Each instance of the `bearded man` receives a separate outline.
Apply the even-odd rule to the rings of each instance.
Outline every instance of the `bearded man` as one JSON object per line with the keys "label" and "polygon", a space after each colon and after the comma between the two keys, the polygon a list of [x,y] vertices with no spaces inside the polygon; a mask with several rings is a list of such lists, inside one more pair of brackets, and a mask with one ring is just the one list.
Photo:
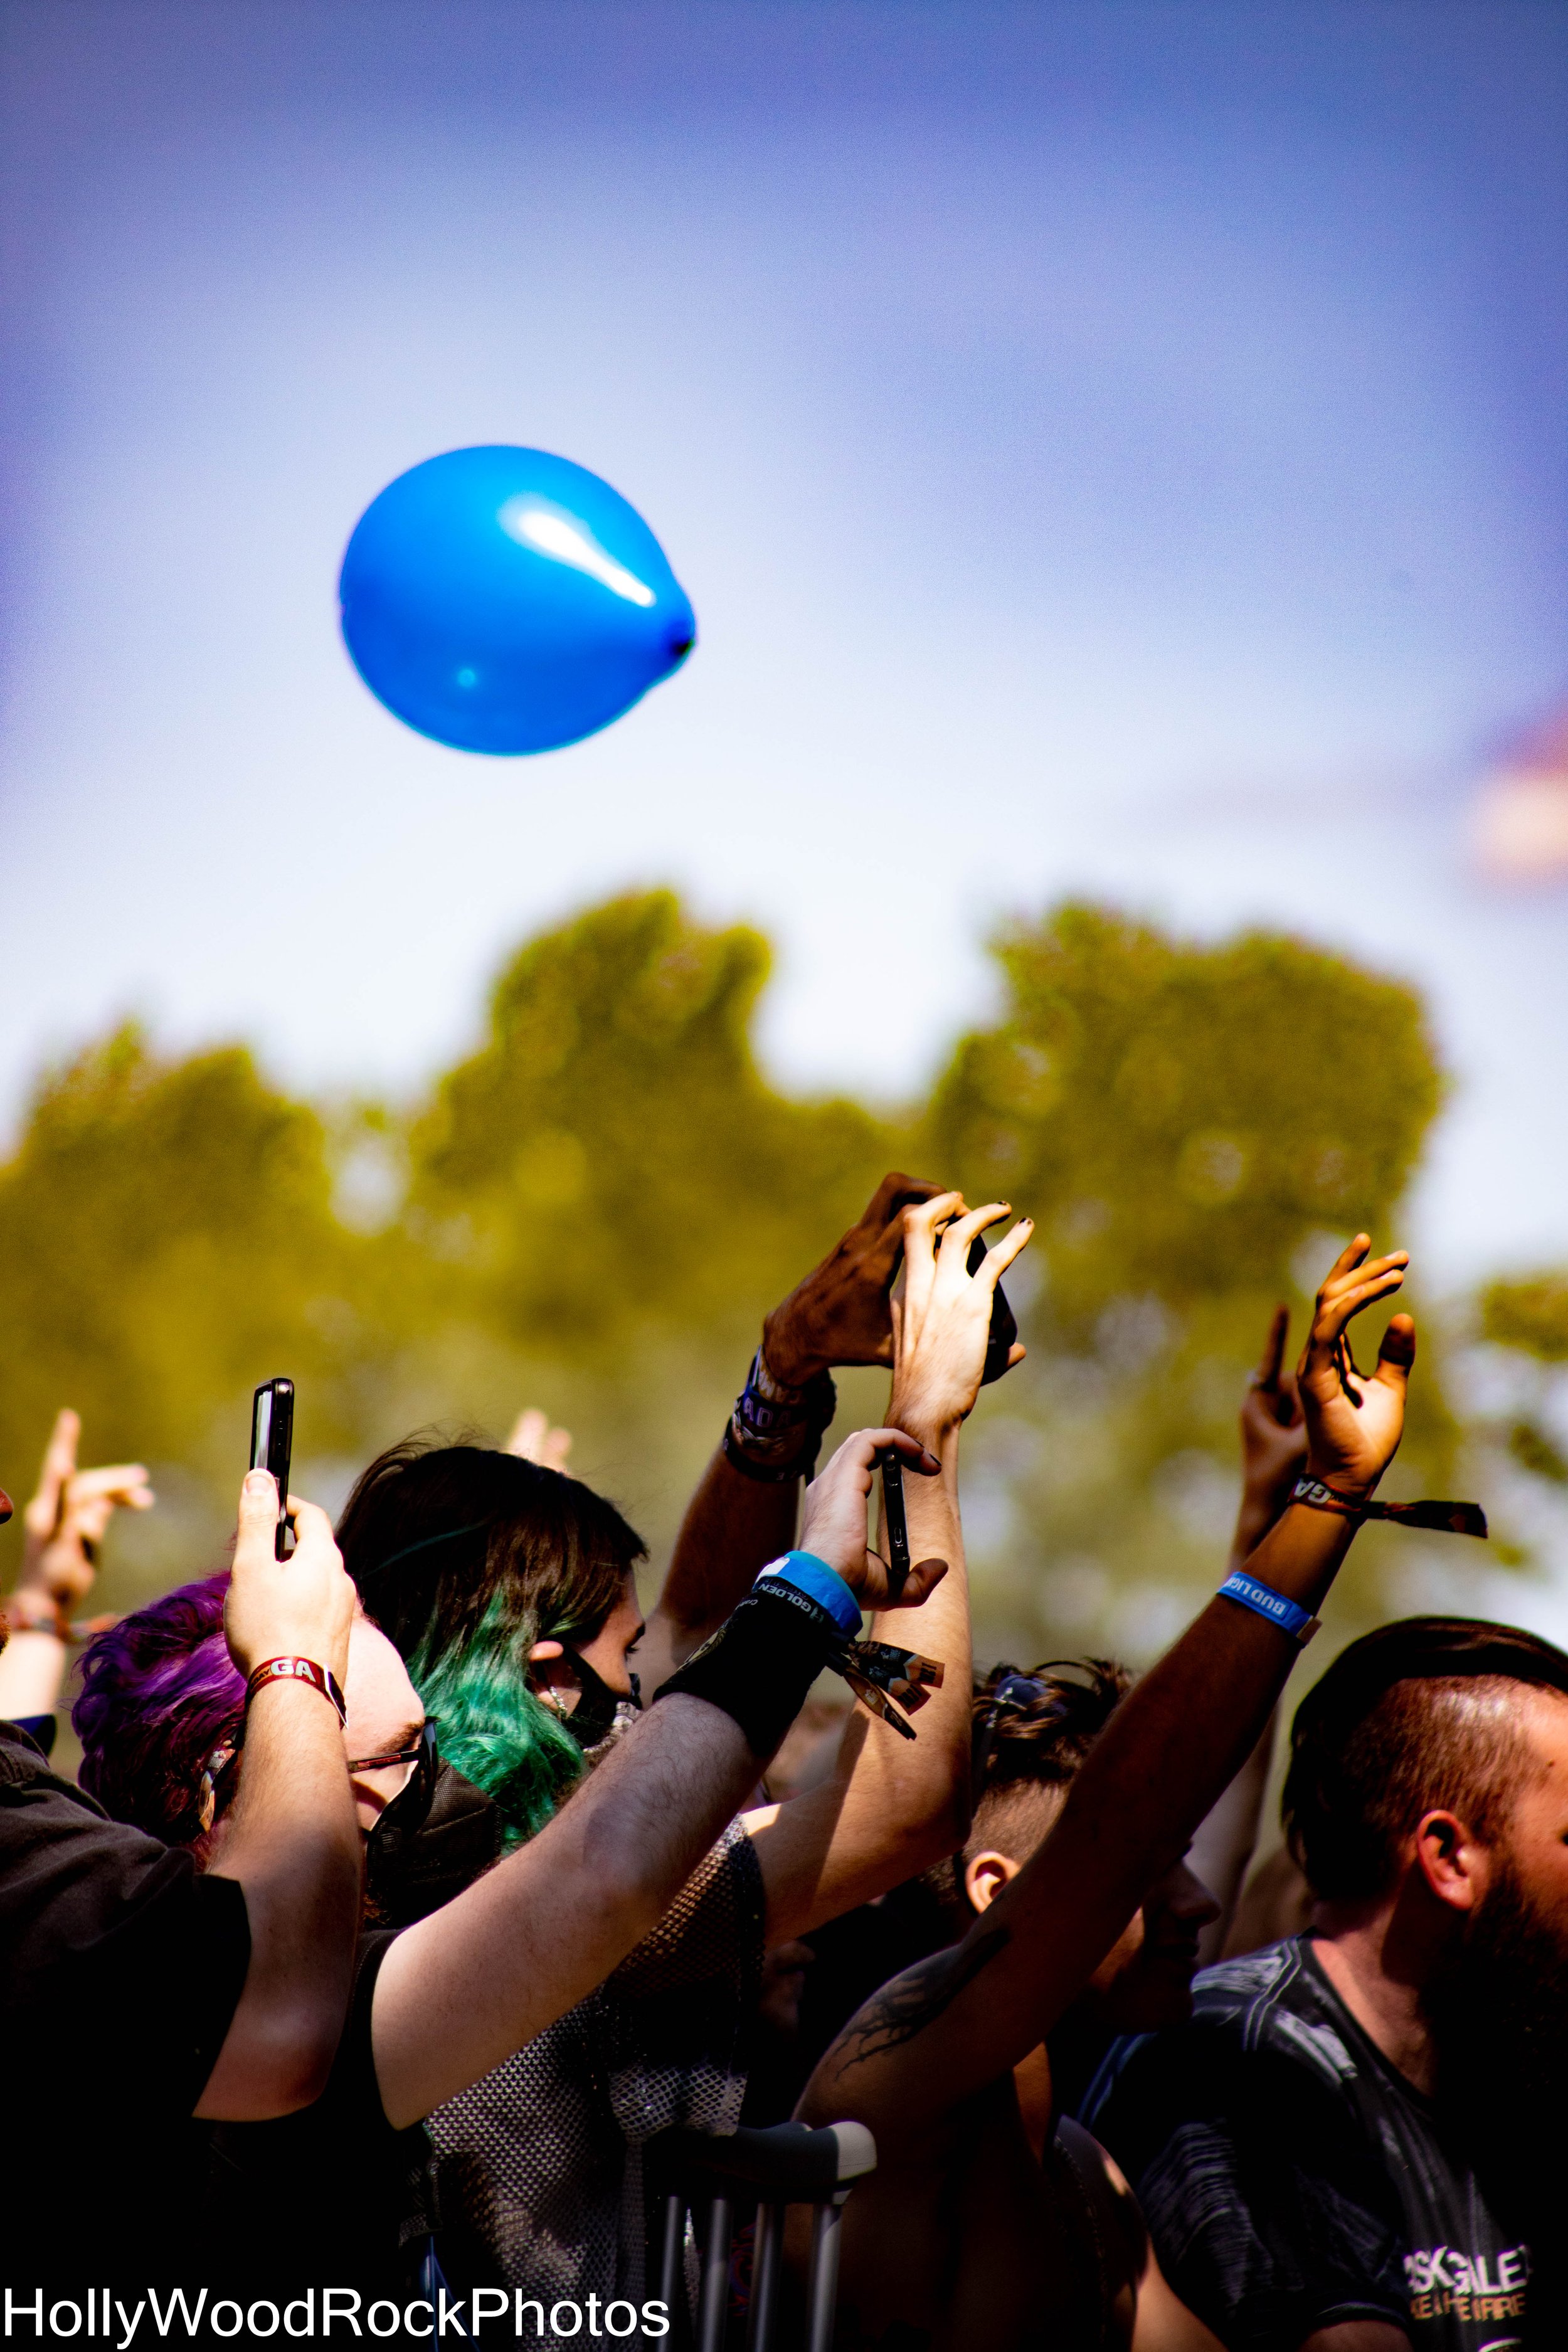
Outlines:
{"label": "bearded man", "polygon": [[1316,1897],[1310,1930],[1200,1975],[1191,2024],[1116,2045],[1090,2089],[1082,2115],[1132,2181],[1170,2285],[1237,2352],[1501,2352],[1526,2342],[1527,2288],[1532,2344],[1565,2341],[1531,2275],[1531,2235],[1542,2246],[1561,2187],[1568,1943],[1568,1655],[1519,1630],[1475,1620],[1423,1617],[1386,1626],[1350,1646],[1300,1706],[1281,1808],[1289,1844]]}

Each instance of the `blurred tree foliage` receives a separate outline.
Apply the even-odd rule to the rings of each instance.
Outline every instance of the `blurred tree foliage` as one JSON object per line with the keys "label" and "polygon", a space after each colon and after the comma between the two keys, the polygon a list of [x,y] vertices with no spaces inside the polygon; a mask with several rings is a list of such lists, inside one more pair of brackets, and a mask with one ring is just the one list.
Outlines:
{"label": "blurred tree foliage", "polygon": [[1521,1351],[1542,1363],[1554,1366],[1568,1363],[1568,1274],[1558,1272],[1492,1283],[1483,1289],[1479,1302],[1481,1336],[1492,1344]]}
{"label": "blurred tree foliage", "polygon": [[127,1025],[47,1079],[36,1095],[18,1152],[0,1172],[0,1266],[9,1333],[0,1362],[0,1423],[14,1444],[36,1437],[67,1399],[83,1413],[100,1455],[199,1456],[207,1427],[282,1349],[331,1392],[359,1344],[357,1244],[334,1217],[322,1120],[267,1085],[242,1047],[204,1053],[175,1063],[156,1058],[137,1029]]}
{"label": "blurred tree foliage", "polygon": [[[1442,1080],[1419,999],[1412,990],[1289,938],[1254,933],[1215,945],[1193,944],[1095,907],[1068,905],[995,942],[1007,992],[1000,1022],[961,1041],[930,1103],[928,1157],[975,1197],[1001,1195],[1038,1218],[1029,1360],[977,1435],[988,1603],[1018,1648],[1099,1641],[1142,1655],[1183,1622],[1222,1552],[1235,1510],[1237,1401],[1279,1298],[1296,1304],[1291,1348],[1299,1348],[1310,1294],[1343,1240],[1360,1228],[1393,1246],[1392,1220],[1442,1096]],[[1429,1345],[1413,1396],[1412,1425],[1387,1491],[1421,1491],[1449,1469],[1454,1433]],[[1346,1595],[1354,1610],[1374,1612],[1387,1546],[1363,1540]],[[1384,1317],[1357,1345],[1370,1357]]]}
{"label": "blurred tree foliage", "polygon": [[[405,1116],[371,1104],[312,1110],[269,1087],[240,1047],[166,1061],[124,1029],[45,1081],[0,1184],[0,1292],[11,1311],[0,1381],[0,1465],[21,1489],[58,1403],[82,1411],[88,1460],[132,1454],[153,1465],[164,1502],[151,1519],[115,1532],[105,1600],[119,1605],[211,1563],[242,1463],[250,1384],[280,1369],[299,1381],[301,1477],[331,1503],[371,1452],[423,1422],[505,1429],[520,1404],[535,1401],[579,1433],[573,1466],[609,1489],[661,1549],[737,1385],[762,1313],[851,1223],[885,1167],[904,1164],[1036,1214],[1040,1235],[1012,1282],[1031,1358],[976,1413],[964,1507],[979,1575],[983,1640],[1031,1653],[1100,1643],[1146,1656],[1213,1576],[1235,1507],[1237,1401],[1275,1300],[1317,1280],[1340,1238],[1363,1224],[1384,1244],[1442,1092],[1418,998],[1332,954],[1266,934],[1198,946],[1089,907],[1067,907],[997,942],[1007,997],[999,1021],[960,1042],[927,1103],[900,1120],[845,1100],[800,1100],[767,1082],[750,1042],[769,950],[752,929],[703,928],[666,891],[617,898],[527,943],[496,982],[483,1042]],[[1389,1490],[1436,1491],[1456,1436],[1428,1350],[1412,1434]],[[879,1410],[875,1375],[841,1382],[845,1423]],[[1378,1550],[1367,1543],[1352,1610],[1379,1607]],[[15,1530],[0,1538],[0,1582],[15,1559]]]}
{"label": "blurred tree foliage", "polygon": [[1568,1487],[1568,1456],[1563,1432],[1551,1426],[1552,1420],[1563,1421],[1563,1374],[1568,1364],[1568,1273],[1558,1270],[1490,1283],[1479,1294],[1477,1320],[1479,1337],[1487,1345],[1505,1350],[1513,1360],[1513,1410],[1504,1417],[1503,1435],[1511,1462],[1531,1475],[1558,1488]]}
{"label": "blurred tree foliage", "polygon": [[773,1298],[852,1221],[880,1174],[889,1143],[884,1124],[848,1101],[790,1101],[765,1082],[752,1053],[751,1027],[771,961],[766,942],[752,929],[703,930],[663,891],[615,899],[523,948],[495,984],[486,1045],[443,1079],[412,1134],[411,1224],[436,1255],[461,1268],[468,1310],[515,1342],[597,1358],[648,1328],[749,1332]]}

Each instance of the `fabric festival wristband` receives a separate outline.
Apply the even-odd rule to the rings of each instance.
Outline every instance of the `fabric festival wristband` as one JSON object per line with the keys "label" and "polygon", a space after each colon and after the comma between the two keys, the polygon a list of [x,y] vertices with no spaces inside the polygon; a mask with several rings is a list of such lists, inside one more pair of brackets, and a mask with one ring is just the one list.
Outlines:
{"label": "fabric festival wristband", "polygon": [[1371,1499],[1354,1499],[1340,1495],[1321,1481],[1305,1476],[1299,1479],[1289,1500],[1358,1521],[1377,1519],[1426,1530],[1454,1533],[1487,1539],[1488,1522],[1480,1507],[1468,1501],[1430,1499],[1401,1504],[1380,1503]]}
{"label": "fabric festival wristband", "polygon": [[1304,1648],[1320,1628],[1320,1620],[1310,1615],[1307,1610],[1238,1570],[1228,1576],[1217,1590],[1217,1596],[1231,1600],[1262,1616]]}
{"label": "fabric festival wristband", "polygon": [[763,1569],[757,1580],[758,1587],[771,1581],[805,1595],[826,1612],[837,1633],[852,1638],[861,1631],[862,1613],[847,1584],[827,1563],[816,1555],[794,1549]]}
{"label": "fabric festival wristband", "polygon": [[757,1585],[724,1622],[655,1694],[654,1704],[676,1695],[692,1696],[721,1709],[739,1726],[753,1753],[761,1759],[772,1758],[804,1704],[813,1684],[838,1646],[838,1636],[821,1610],[776,1580]]}
{"label": "fabric festival wristband", "polygon": [[305,1683],[327,1698],[333,1706],[342,1723],[346,1719],[346,1704],[343,1693],[331,1671],[309,1659],[300,1657],[279,1656],[266,1661],[256,1668],[247,1680],[246,1690],[246,1704],[247,1707],[259,1689],[274,1682],[292,1680]]}

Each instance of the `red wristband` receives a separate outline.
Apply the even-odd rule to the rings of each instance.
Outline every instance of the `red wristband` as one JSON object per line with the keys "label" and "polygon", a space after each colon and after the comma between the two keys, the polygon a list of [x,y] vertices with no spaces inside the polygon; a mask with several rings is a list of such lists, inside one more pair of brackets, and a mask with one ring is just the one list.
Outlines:
{"label": "red wristband", "polygon": [[305,1683],[326,1697],[334,1707],[341,1722],[346,1720],[346,1704],[342,1691],[332,1673],[311,1660],[303,1657],[279,1656],[265,1661],[253,1671],[247,1683],[246,1702],[247,1707],[258,1689],[272,1682],[292,1680]]}

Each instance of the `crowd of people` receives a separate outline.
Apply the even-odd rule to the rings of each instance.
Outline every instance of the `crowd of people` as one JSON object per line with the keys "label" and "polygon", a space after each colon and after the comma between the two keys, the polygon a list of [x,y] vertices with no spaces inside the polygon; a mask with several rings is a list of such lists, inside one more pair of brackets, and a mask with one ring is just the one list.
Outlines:
{"label": "crowd of people", "polygon": [[[1474,1619],[1409,1618],[1351,1643],[1307,1695],[1289,1730],[1279,1854],[1250,1875],[1283,1688],[1363,1521],[1400,1442],[1415,1334],[1395,1312],[1367,1375],[1354,1365],[1352,1318],[1401,1288],[1407,1261],[1357,1236],[1325,1276],[1295,1374],[1280,1309],[1242,1412],[1242,1504],[1219,1589],[1166,1654],[1136,1680],[1110,1659],[973,1669],[960,1505],[960,1438],[982,1386],[1024,1353],[996,1338],[995,1286],[1032,1233],[1010,1210],[890,1174],[856,1226],[773,1312],[645,1622],[633,1527],[565,1465],[567,1440],[528,1414],[506,1447],[407,1439],[368,1465],[338,1520],[249,1472],[229,1566],[118,1620],[82,1618],[110,1516],[153,1503],[139,1465],[79,1471],[76,1418],[61,1412],[31,1502],[0,1663],[0,1934],[10,2165],[0,2217],[5,2335],[250,2342],[273,2336],[688,2345],[694,2262],[660,2294],[648,2145],[674,2126],[718,2136],[786,2120],[868,2126],[878,2158],[844,2210],[837,2341],[846,2351],[1488,2352],[1567,2341],[1553,2275],[1554,2116],[1568,1949],[1568,1656],[1519,1630]],[[836,1409],[834,1366],[889,1369],[885,1417],[819,1459]],[[50,1766],[73,1643],[79,1651],[75,1780]],[[731,2341],[747,2341],[749,2231],[735,2245]],[[829,1710],[812,1691],[829,1669],[864,1703]],[[881,1470],[900,1465],[906,1527],[889,1525]],[[808,2256],[791,2229],[785,2294]]]}

